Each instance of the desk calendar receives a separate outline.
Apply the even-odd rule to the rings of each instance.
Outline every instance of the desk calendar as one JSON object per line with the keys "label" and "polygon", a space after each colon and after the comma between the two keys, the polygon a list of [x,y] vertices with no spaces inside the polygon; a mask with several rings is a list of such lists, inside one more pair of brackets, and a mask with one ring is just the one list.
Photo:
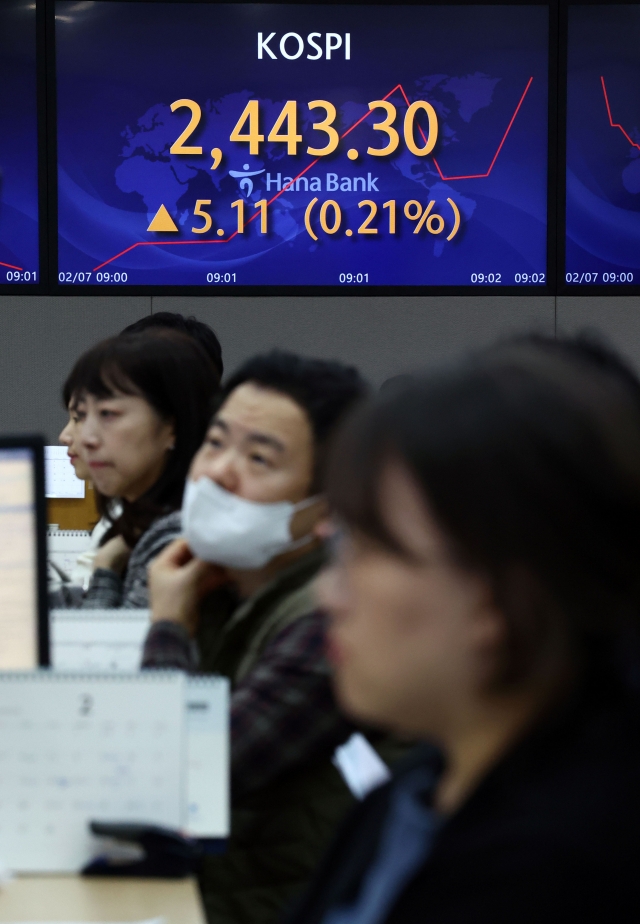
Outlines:
{"label": "desk calendar", "polygon": [[11,870],[35,872],[77,871],[98,851],[98,843],[88,831],[88,820],[136,820],[180,828],[185,814],[186,741],[185,678],[180,674],[155,671],[137,675],[69,675],[43,671],[31,673],[0,673],[0,857]]}

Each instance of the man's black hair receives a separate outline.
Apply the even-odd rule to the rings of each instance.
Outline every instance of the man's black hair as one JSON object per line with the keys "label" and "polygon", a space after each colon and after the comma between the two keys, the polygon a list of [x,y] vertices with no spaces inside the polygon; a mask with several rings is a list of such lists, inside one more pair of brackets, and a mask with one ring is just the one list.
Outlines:
{"label": "man's black hair", "polygon": [[224,371],[221,345],[215,333],[211,327],[193,316],[187,317],[177,313],[163,311],[145,316],[127,327],[121,332],[122,334],[139,333],[152,328],[165,328],[177,330],[193,338],[198,341],[210,358],[221,379]]}
{"label": "man's black hair", "polygon": [[246,382],[251,382],[288,396],[304,410],[310,422],[314,436],[316,451],[316,486],[324,465],[325,449],[339,423],[348,411],[368,393],[368,386],[356,368],[339,362],[305,357],[289,352],[275,349],[267,353],[254,356],[239,367],[224,385],[219,402],[219,407],[235,389]]}

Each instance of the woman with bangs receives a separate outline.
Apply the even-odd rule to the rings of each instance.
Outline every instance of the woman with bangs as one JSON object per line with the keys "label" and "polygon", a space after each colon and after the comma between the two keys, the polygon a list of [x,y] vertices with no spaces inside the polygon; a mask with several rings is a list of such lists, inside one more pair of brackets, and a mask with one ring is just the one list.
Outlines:
{"label": "woman with bangs", "polygon": [[[201,444],[209,422],[213,398],[219,385],[219,375],[202,347],[193,338],[175,331],[159,330],[117,336],[98,344],[80,357],[62,389],[73,405],[77,452],[95,487],[99,511],[109,524],[93,563],[93,575],[79,605],[85,608],[147,608],[147,567],[162,549],[181,534],[180,511],[185,480],[192,457]],[[72,604],[73,596],[65,595],[67,606]]]}
{"label": "woman with bangs", "polygon": [[288,919],[289,924],[515,924],[634,922],[638,920],[637,874],[640,819],[640,658],[640,385],[612,353],[580,342],[529,338],[499,346],[456,368],[383,395],[348,421],[334,452],[328,495],[342,522],[333,566],[323,575],[320,595],[330,616],[329,642],[339,703],[350,717],[426,742],[388,784],[371,793],[340,832],[311,889]]}
{"label": "woman with bangs", "polygon": [[[222,349],[219,340],[210,326],[192,316],[185,318],[182,314],[171,312],[157,312],[144,316],[120,332],[125,335],[161,329],[176,331],[192,338],[202,347],[213,364],[218,380],[222,377],[223,371]],[[111,526],[111,520],[102,516],[92,531],[88,548],[80,554],[68,575],[63,574],[55,564],[51,563],[53,572],[50,576],[50,587],[60,588],[62,580],[69,582],[64,596],[69,600],[74,599],[79,600],[81,592],[87,589],[92,575],[95,555],[104,535]],[[67,455],[77,477],[82,480],[91,480],[91,474],[80,454],[80,419],[77,412],[75,396],[71,390],[71,383],[68,379],[63,389],[63,405],[69,416],[68,421],[58,437],[60,443],[67,447]],[[117,501],[110,501],[97,495],[99,504],[103,510],[105,504],[110,507],[110,514],[114,520],[120,515],[121,509]],[[54,603],[58,597],[52,596]]]}

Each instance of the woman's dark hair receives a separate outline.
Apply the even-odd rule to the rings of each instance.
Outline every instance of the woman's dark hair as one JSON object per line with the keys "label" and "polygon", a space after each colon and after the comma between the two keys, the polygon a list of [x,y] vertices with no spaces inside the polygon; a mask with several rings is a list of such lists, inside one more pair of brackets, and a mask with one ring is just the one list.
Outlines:
{"label": "woman's dark hair", "polygon": [[214,365],[220,379],[224,370],[221,344],[213,329],[208,325],[192,316],[186,317],[179,313],[162,311],[147,315],[122,330],[121,334],[139,333],[152,329],[172,329],[186,334],[192,337],[202,346]]}
{"label": "woman's dark hair", "polygon": [[408,554],[389,531],[380,510],[379,488],[382,471],[391,460],[399,460],[414,478],[459,561],[487,577],[506,621],[507,637],[496,682],[517,683],[529,678],[561,636],[579,662],[601,672],[610,667],[623,639],[637,638],[640,611],[640,386],[632,372],[606,348],[574,340],[557,341],[536,336],[503,343],[444,373],[420,377],[404,388],[379,397],[350,418],[341,433],[329,467],[329,498],[345,521],[399,554]]}
{"label": "woman's dark hair", "polygon": [[355,367],[345,365],[336,361],[310,358],[289,352],[275,349],[267,353],[254,356],[239,367],[226,382],[219,396],[218,407],[237,387],[249,381],[290,397],[305,411],[313,432],[315,445],[315,473],[313,489],[318,487],[323,471],[328,445],[342,419],[352,407],[368,393],[367,384]]}
{"label": "woman's dark hair", "polygon": [[175,429],[175,448],[168,454],[167,463],[160,478],[142,497],[130,503],[121,498],[122,514],[116,518],[112,517],[112,501],[96,492],[98,511],[113,523],[103,541],[120,534],[132,548],[155,518],[180,508],[186,476],[193,456],[203,441],[210,418],[213,399],[219,385],[219,377],[203,348],[191,337],[176,331],[158,329],[143,333],[125,334],[103,341],[84,353],[77,361],[63,387],[63,399],[66,407],[89,394],[99,399],[112,397],[116,392],[143,397],[165,421],[171,421]]}

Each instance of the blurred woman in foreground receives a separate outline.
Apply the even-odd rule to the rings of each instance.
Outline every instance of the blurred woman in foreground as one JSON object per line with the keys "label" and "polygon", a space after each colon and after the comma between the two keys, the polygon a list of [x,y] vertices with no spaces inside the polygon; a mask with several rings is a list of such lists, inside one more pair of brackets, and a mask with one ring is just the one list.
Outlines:
{"label": "blurred woman in foreground", "polygon": [[633,673],[640,608],[640,398],[633,377],[609,359],[574,344],[526,340],[498,347],[449,373],[425,378],[379,399],[350,420],[334,455],[329,494],[345,526],[334,567],[325,575],[322,593],[332,619],[330,648],[335,663],[337,692],[344,708],[355,718],[432,742],[355,812],[292,921],[302,924],[531,924],[560,920],[573,922],[636,921],[640,774],[640,722]]}

